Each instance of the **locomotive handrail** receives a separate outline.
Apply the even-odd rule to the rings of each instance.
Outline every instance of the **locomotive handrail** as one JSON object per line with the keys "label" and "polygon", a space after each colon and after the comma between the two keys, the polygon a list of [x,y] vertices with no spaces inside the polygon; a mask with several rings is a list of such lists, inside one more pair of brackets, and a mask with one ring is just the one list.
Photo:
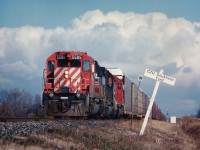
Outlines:
{"label": "locomotive handrail", "polygon": [[44,69],[43,72],[43,80],[42,89],[44,89],[46,81],[45,83],[45,80],[46,76],[45,78],[46,69]]}

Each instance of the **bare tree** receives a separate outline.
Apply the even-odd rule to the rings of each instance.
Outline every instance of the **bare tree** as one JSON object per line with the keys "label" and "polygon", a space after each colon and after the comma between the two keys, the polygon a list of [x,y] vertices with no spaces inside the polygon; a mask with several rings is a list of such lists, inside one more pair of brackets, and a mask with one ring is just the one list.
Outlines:
{"label": "bare tree", "polygon": [[7,91],[9,90],[7,90],[3,89],[5,90],[0,90],[0,117],[13,117],[14,115],[13,109],[13,105],[12,100],[10,96],[11,96],[9,92]]}
{"label": "bare tree", "polygon": [[35,104],[36,104],[40,105],[41,103],[41,95],[37,94],[35,96]]}
{"label": "bare tree", "polygon": [[12,114],[14,114],[12,110],[13,110],[13,106],[11,102],[9,101],[3,101],[3,102],[0,107],[0,117],[13,117],[14,115]]}
{"label": "bare tree", "polygon": [[19,91],[21,90],[17,89],[18,88],[7,91],[9,90],[0,90],[0,117],[25,117],[26,115],[26,113],[29,108],[32,108],[32,96],[30,93],[23,91]]}
{"label": "bare tree", "polygon": [[32,108],[33,104],[33,97],[30,93],[23,91],[22,96],[21,98],[23,102],[22,107],[23,105],[22,114],[21,115],[25,116],[27,111],[28,110]]}

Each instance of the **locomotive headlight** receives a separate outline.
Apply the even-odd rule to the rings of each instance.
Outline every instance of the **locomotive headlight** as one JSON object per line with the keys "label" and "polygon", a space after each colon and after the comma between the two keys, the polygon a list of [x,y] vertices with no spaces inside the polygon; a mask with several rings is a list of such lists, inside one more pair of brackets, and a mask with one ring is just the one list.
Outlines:
{"label": "locomotive headlight", "polygon": [[69,71],[66,70],[65,73],[67,76],[69,73]]}
{"label": "locomotive headlight", "polygon": [[68,75],[65,75],[65,78],[68,78]]}
{"label": "locomotive headlight", "polygon": [[80,95],[80,91],[78,89],[76,92],[76,97],[78,97],[79,99]]}
{"label": "locomotive headlight", "polygon": [[65,73],[65,77],[66,79],[70,76],[67,75],[69,75],[69,71],[66,70]]}

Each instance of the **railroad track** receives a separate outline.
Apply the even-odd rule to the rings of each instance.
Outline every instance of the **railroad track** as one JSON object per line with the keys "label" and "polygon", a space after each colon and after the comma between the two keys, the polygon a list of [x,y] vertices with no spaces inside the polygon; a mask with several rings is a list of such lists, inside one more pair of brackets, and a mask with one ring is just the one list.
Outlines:
{"label": "railroad track", "polygon": [[56,120],[56,118],[49,118],[51,117],[47,118],[38,118],[34,117],[30,118],[22,117],[4,118],[5,117],[1,118],[0,117],[0,122],[26,122],[41,121],[47,121]]}
{"label": "railroad track", "polygon": [[44,118],[40,117],[42,118],[34,117],[29,118],[25,117],[2,117],[1,119],[0,117],[0,122],[30,122],[45,121],[49,121],[64,120],[82,120],[80,119],[84,120],[89,118],[77,117],[48,117],[46,118],[42,117]]}

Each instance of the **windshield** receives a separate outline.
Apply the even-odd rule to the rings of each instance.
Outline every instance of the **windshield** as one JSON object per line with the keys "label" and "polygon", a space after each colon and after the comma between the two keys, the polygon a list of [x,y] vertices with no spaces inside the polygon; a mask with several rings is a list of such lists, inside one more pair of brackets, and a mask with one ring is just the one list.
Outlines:
{"label": "windshield", "polygon": [[60,59],[60,61],[59,59],[57,63],[59,64],[57,64],[59,68],[60,67],[81,67],[81,61],[79,60],[74,60]]}

